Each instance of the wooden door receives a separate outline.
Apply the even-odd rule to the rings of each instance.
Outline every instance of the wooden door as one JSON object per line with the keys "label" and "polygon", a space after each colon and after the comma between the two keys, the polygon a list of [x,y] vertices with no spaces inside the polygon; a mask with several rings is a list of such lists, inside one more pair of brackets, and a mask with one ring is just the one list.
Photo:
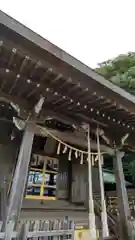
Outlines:
{"label": "wooden door", "polygon": [[85,164],[83,165],[79,164],[73,164],[72,169],[72,202],[77,203],[84,203],[86,201],[87,197],[87,190],[88,182],[87,165]]}
{"label": "wooden door", "polygon": [[56,195],[57,199],[68,199],[69,193],[69,187],[68,182],[69,170],[68,172],[69,166],[69,162],[67,158],[65,157],[66,158],[61,158],[59,161],[59,166],[57,178],[56,183]]}

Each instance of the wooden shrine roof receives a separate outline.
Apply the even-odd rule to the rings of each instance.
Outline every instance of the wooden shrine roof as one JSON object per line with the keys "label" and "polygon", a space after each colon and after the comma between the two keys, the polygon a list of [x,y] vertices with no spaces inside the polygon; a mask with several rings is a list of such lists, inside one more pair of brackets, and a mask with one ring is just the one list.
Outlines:
{"label": "wooden shrine roof", "polygon": [[29,29],[7,15],[0,10],[0,97],[11,100],[16,103],[21,107],[21,111],[22,117],[26,117],[29,111],[31,111],[39,99],[41,95],[45,97],[45,100],[42,111],[40,115],[40,120],[43,122],[46,116],[56,116],[70,123],[75,123],[79,124],[83,122],[98,123],[104,128],[107,128],[111,133],[111,135],[122,135],[127,132],[130,132],[133,136],[135,127],[135,97],[116,86],[97,73],[89,67],[74,58],[62,50]]}

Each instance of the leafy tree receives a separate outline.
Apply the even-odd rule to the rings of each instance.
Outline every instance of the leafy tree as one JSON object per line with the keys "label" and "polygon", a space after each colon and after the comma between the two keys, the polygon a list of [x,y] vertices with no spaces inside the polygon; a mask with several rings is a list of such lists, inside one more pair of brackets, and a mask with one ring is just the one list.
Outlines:
{"label": "leafy tree", "polygon": [[122,88],[134,95],[135,95],[135,53],[133,52],[129,52],[129,53],[122,55],[120,55],[114,59],[108,60],[104,62],[99,64],[99,67],[95,70],[99,73],[112,82]]}
{"label": "leafy tree", "polygon": [[135,158],[133,158],[129,164],[129,169],[128,169],[130,174],[132,175],[132,180],[135,185]]}
{"label": "leafy tree", "polygon": [[[135,95],[135,52],[129,52],[129,53],[121,55],[113,59],[108,60],[99,64],[97,69],[95,70],[102,75],[107,79],[113,83],[117,85],[125,90],[130,93],[134,95]],[[135,154],[129,154],[128,157],[128,170],[131,175],[132,175],[134,183],[135,181]]]}

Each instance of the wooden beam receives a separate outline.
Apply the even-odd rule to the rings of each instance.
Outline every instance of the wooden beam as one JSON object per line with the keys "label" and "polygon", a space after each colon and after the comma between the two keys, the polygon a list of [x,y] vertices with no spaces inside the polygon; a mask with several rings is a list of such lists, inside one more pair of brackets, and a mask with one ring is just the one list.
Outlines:
{"label": "wooden beam", "polygon": [[[6,93],[0,92],[0,101],[3,101],[10,104],[12,102],[20,107],[20,115],[23,119],[27,119],[28,115],[32,110],[32,106],[26,101],[23,99],[7,94]],[[32,117],[32,121],[34,121],[40,123],[44,123],[46,118],[49,117],[55,118],[67,124],[71,124],[79,125],[80,123],[73,119],[69,117],[64,114],[50,110],[46,109],[47,110],[42,110],[42,111],[39,117],[38,118],[34,117]]]}
{"label": "wooden beam", "polygon": [[10,95],[0,91],[0,101],[3,101],[10,104],[11,102],[20,107],[20,114],[24,119],[27,118],[29,112],[31,108],[30,104],[28,104],[28,102],[23,99],[23,100],[14,96]]}
{"label": "wooden beam", "polygon": [[124,153],[119,151],[120,150],[116,150],[115,153],[114,159],[113,161],[115,174],[116,182],[116,188],[118,200],[119,208],[119,219],[120,235],[120,239],[122,240],[126,240],[130,239],[129,236],[129,229],[128,222],[130,218],[130,210],[129,205],[127,192],[125,184],[125,180],[124,175],[122,163],[122,158],[124,155]]}
{"label": "wooden beam", "polygon": [[[38,84],[40,83],[38,81],[34,82],[27,83],[27,78],[26,76],[21,79],[21,77],[19,77],[25,87],[23,88],[22,89],[23,94],[24,93],[26,89],[30,92],[24,97],[26,98],[32,95],[33,94],[35,94],[35,96],[33,96],[33,100],[39,96],[41,93],[46,98],[45,102],[44,107],[49,108],[47,107],[51,104],[55,111],[64,111],[65,107],[71,105],[72,109],[72,114],[76,115],[76,111],[86,111],[85,107],[82,104],[82,99],[81,97],[77,103],[78,96],[76,96],[72,99],[69,98],[62,95],[62,93],[58,94],[55,94],[55,89],[53,89],[53,93],[52,94],[52,90],[50,90],[46,84],[42,83]],[[113,116],[113,112],[114,110],[117,114],[118,112],[118,119],[122,119],[119,117],[121,116],[123,120],[124,121],[129,118],[129,111],[128,113],[124,107],[123,110],[121,105],[120,109],[116,108],[116,103],[113,110],[112,106],[108,111],[107,116],[109,113],[109,116]],[[105,97],[102,96],[103,98],[97,96],[97,94],[89,98],[88,104],[84,104],[87,105],[92,104],[93,109],[94,108],[97,107],[98,112],[100,108],[101,112],[102,112],[100,104],[101,105],[105,100]],[[20,101],[21,97],[21,91],[22,90],[18,91],[18,97],[17,95],[18,102],[23,102],[23,106],[24,104],[25,101],[25,107],[26,105],[28,109],[28,105],[30,105],[29,99]],[[18,78],[16,77],[16,73],[12,71],[9,71],[13,73],[17,81]],[[31,101],[31,108],[33,107],[32,105],[36,104]],[[98,107],[97,101],[101,101],[101,102]],[[90,90],[89,90],[87,94],[88,97],[88,93],[90,94]],[[70,110],[71,109],[68,109],[68,115]],[[26,88],[30,87],[30,89],[29,90]],[[88,105],[86,108],[89,109]],[[40,85],[39,86],[39,87],[36,86]],[[10,94],[12,92],[11,90]],[[108,106],[110,106],[109,103]],[[95,97],[95,100],[92,99],[94,99]],[[92,100],[90,101],[91,98]],[[70,101],[72,100],[73,102]],[[107,107],[106,110],[107,112]],[[104,110],[103,113],[104,115]],[[0,69],[1,71],[1,67]],[[25,78],[25,82],[24,80]],[[27,85],[28,83],[28,87]],[[48,88],[48,92],[47,90]],[[48,100],[49,98],[49,102]],[[121,115],[122,113],[122,117]]]}
{"label": "wooden beam", "polygon": [[34,129],[32,124],[27,124],[22,140],[19,153],[14,175],[10,193],[9,198],[9,203],[7,211],[6,221],[5,226],[5,231],[9,221],[13,222],[16,224],[21,210],[22,204],[25,188],[26,183],[27,179],[28,170],[31,154],[33,141],[34,137]]}
{"label": "wooden beam", "polygon": [[[30,54],[36,56],[35,59],[40,58],[41,63],[47,67],[53,68],[53,71],[58,74],[62,74],[67,80],[70,76],[73,80],[73,83],[80,83],[83,88],[91,87],[96,88],[98,93],[104,95],[109,98],[115,101],[128,107],[131,111],[135,112],[134,107],[135,100],[133,96],[115,85],[107,80],[102,76],[97,73],[89,67],[82,63],[48,41],[21,24],[4,13],[4,12],[0,11],[1,35],[7,39],[9,39],[14,43],[14,47],[19,46],[25,49],[25,52],[30,52]],[[44,59],[45,54],[47,60]]]}
{"label": "wooden beam", "polygon": [[[53,135],[60,139],[61,140],[65,142],[67,142],[72,145],[76,145],[81,147],[79,148],[86,148],[87,150],[87,139],[83,138],[81,138],[77,136],[74,134],[73,134],[66,132],[61,132],[57,130],[48,129],[50,130],[47,130]],[[38,126],[39,125],[35,126],[35,131],[34,129],[35,135],[45,136],[43,137],[48,136],[48,135],[44,129],[44,127]],[[111,155],[115,154],[114,153],[113,149],[110,147],[103,145],[100,146],[102,152],[105,152]],[[96,150],[97,150],[97,146],[96,142],[91,140],[91,149]]]}
{"label": "wooden beam", "polygon": [[1,177],[1,182],[0,197],[0,220],[4,222],[5,222],[6,216],[7,201],[7,178],[6,180],[4,175],[4,179],[2,178]]}

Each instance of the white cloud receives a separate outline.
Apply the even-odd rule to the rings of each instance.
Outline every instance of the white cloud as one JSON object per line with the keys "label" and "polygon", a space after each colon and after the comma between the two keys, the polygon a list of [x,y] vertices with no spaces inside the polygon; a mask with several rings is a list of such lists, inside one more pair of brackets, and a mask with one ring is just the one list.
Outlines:
{"label": "white cloud", "polygon": [[135,0],[126,1],[126,0],[79,0],[70,0],[66,1],[60,0],[54,1],[56,0],[25,0],[21,1],[17,0],[1,0],[0,5],[0,9],[7,13],[45,38],[49,40],[86,64],[90,66],[95,67],[97,63],[108,59],[122,53],[129,51],[135,51],[135,42],[134,19]]}

